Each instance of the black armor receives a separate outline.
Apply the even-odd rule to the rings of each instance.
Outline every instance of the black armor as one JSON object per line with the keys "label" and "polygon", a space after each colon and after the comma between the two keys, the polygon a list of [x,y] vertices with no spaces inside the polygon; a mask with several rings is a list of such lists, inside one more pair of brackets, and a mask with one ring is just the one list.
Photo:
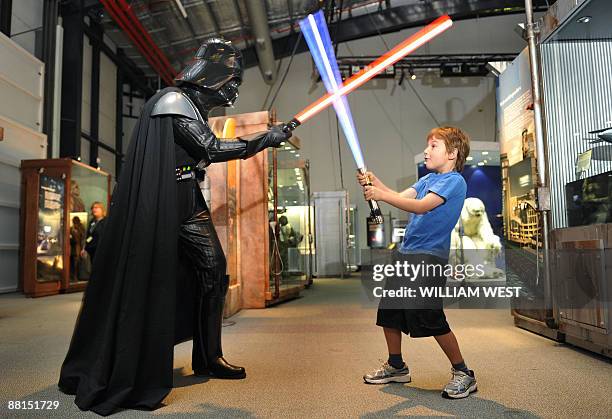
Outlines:
{"label": "black armor", "polygon": [[220,140],[213,133],[207,121],[209,111],[216,106],[230,106],[237,97],[242,75],[242,59],[239,52],[228,42],[215,38],[206,42],[198,51],[193,61],[177,78],[178,88],[168,89],[167,93],[161,97],[153,111],[153,116],[172,115],[178,185],[179,249],[180,262],[187,265],[197,283],[198,297],[194,322],[194,347],[192,357],[194,372],[199,373],[209,369],[215,375],[228,378],[239,378],[245,375],[244,369],[227,364],[222,358],[221,343],[221,326],[224,301],[228,286],[225,257],[213,226],[210,214],[196,181],[203,179],[205,167],[213,163],[248,158],[268,147],[278,147],[291,136],[278,126],[246,138],[238,138],[231,140]]}
{"label": "black armor", "polygon": [[239,53],[229,42],[216,38],[203,43],[193,62],[177,77],[177,86],[161,90],[147,102],[133,131],[122,171],[113,195],[104,234],[101,238],[87,288],[68,352],[62,366],[58,386],[63,392],[76,395],[75,402],[80,409],[107,415],[121,408],[156,408],[171,390],[173,383],[173,346],[193,338],[192,366],[196,374],[211,374],[220,378],[241,378],[245,376],[244,368],[234,366],[224,361],[221,345],[221,325],[224,302],[229,282],[226,273],[226,260],[198,184],[209,164],[241,158],[247,158],[268,147],[277,147],[291,136],[278,127],[246,138],[223,141],[215,136],[207,122],[209,111],[214,107],[232,105],[242,78],[242,61]]}

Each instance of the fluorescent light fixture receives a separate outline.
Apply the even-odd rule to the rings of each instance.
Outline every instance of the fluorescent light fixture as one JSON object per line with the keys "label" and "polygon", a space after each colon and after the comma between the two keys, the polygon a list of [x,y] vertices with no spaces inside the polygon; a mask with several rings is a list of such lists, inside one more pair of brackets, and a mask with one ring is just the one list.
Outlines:
{"label": "fluorescent light fixture", "polygon": [[482,151],[481,154],[483,155],[487,155],[490,153],[487,151]]}
{"label": "fluorescent light fixture", "polygon": [[187,14],[185,9],[181,1],[182,0],[175,0],[175,3],[179,9],[184,19],[187,19]]}
{"label": "fluorescent light fixture", "polygon": [[592,16],[583,16],[577,19],[578,24],[579,23],[583,23],[586,24],[590,22],[592,18],[590,17]]}
{"label": "fluorescent light fixture", "polygon": [[484,166],[485,163],[483,162],[478,162],[478,164],[476,165],[480,166]]}
{"label": "fluorescent light fixture", "polygon": [[472,156],[468,156],[466,159],[466,161],[472,161],[473,159],[473,157]]}

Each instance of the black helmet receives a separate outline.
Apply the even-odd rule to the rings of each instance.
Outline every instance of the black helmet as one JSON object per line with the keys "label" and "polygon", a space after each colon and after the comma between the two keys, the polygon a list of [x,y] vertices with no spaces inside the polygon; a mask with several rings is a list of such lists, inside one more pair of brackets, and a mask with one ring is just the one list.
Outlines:
{"label": "black helmet", "polygon": [[217,92],[221,87],[232,79],[241,84],[243,72],[242,54],[228,41],[219,37],[213,37],[205,41],[198,50],[194,58],[182,71],[175,79],[177,85],[179,86],[184,83],[188,83]]}

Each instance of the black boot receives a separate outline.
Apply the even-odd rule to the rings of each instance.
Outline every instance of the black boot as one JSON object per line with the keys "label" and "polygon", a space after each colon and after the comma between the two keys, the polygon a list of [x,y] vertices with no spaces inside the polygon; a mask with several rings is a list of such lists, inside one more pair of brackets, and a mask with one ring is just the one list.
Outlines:
{"label": "black boot", "polygon": [[228,363],[223,357],[221,338],[222,319],[225,297],[229,283],[229,277],[222,273],[219,278],[220,292],[201,292],[196,317],[196,327],[194,331],[194,344],[192,356],[192,364],[195,375],[208,375],[224,379],[240,379],[246,377],[245,369]]}
{"label": "black boot", "polygon": [[235,366],[227,362],[223,357],[220,357],[208,362],[209,370],[194,370],[194,374],[197,375],[213,376],[217,378],[226,379],[242,379],[246,377],[246,372],[243,367]]}

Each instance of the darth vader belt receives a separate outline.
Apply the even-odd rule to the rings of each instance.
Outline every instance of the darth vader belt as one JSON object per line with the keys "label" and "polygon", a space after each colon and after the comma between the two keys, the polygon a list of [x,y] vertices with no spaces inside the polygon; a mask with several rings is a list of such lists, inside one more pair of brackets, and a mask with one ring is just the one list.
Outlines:
{"label": "darth vader belt", "polygon": [[176,168],[176,178],[177,182],[186,181],[191,179],[195,179],[196,175],[195,172],[195,167],[192,165],[182,165],[177,167]]}

